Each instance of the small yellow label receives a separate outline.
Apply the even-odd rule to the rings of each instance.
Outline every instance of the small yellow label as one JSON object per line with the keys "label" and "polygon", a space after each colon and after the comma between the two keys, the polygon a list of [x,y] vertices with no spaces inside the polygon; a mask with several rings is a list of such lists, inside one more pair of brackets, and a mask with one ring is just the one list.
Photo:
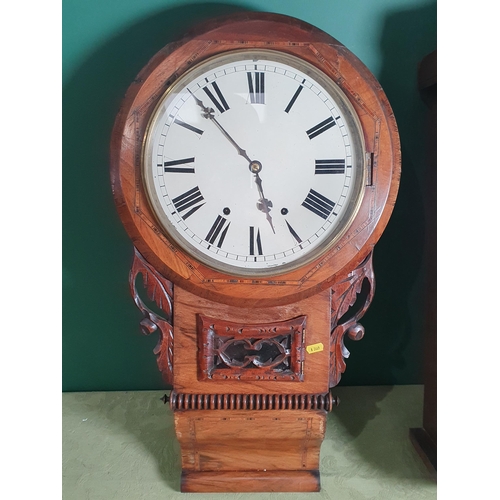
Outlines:
{"label": "small yellow label", "polygon": [[322,343],[318,343],[316,344],[310,345],[306,347],[307,352],[310,354],[320,352],[324,350],[324,347]]}

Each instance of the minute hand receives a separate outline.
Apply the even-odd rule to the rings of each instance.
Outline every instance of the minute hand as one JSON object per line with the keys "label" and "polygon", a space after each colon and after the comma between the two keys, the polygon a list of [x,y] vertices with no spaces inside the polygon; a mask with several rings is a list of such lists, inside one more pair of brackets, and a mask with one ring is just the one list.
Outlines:
{"label": "minute hand", "polygon": [[245,150],[241,148],[222,126],[217,120],[214,115],[214,109],[210,108],[204,106],[202,101],[193,95],[193,97],[198,105],[200,106],[203,112],[203,116],[204,118],[212,120],[214,123],[222,133],[236,149],[239,155],[243,157],[251,164],[252,161],[247,154]]}
{"label": "minute hand", "polygon": [[236,149],[239,155],[245,158],[249,163],[250,170],[255,176],[255,180],[259,193],[260,199],[258,205],[259,209],[266,214],[266,218],[272,228],[273,234],[275,231],[270,213],[270,206],[272,206],[271,202],[265,198],[262,186],[262,181],[259,175],[259,171],[261,170],[262,166],[260,162],[250,159],[245,150],[241,148],[216,119],[214,115],[214,109],[205,106],[201,100],[192,94],[193,97],[196,103],[202,110],[202,115],[204,118],[212,120],[217,127],[222,133]]}

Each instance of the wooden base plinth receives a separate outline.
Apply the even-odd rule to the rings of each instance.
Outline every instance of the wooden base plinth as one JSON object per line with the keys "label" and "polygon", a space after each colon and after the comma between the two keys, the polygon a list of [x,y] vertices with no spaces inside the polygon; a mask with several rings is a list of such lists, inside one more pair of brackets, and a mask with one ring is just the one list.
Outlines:
{"label": "wooden base plinth", "polygon": [[182,492],[313,492],[320,490],[319,465],[320,448],[324,438],[327,412],[322,410],[189,410],[174,412],[176,434],[181,447],[182,465]]}
{"label": "wooden base plinth", "polygon": [[318,470],[302,470],[296,471],[276,470],[274,471],[238,471],[210,472],[190,472],[182,471],[181,492],[216,492],[320,492],[320,476]]}

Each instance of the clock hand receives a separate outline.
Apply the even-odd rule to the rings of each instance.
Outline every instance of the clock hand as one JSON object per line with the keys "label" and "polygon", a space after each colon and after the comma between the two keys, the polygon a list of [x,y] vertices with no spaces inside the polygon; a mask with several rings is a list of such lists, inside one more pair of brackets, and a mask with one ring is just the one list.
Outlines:
{"label": "clock hand", "polygon": [[[255,181],[261,198],[257,203],[257,208],[266,214],[266,218],[270,225],[272,229],[273,233],[276,233],[272,222],[272,218],[270,214],[270,207],[272,207],[272,203],[270,200],[266,199],[263,191],[262,184],[262,180],[259,175],[258,170],[255,174]],[[252,171],[252,163],[250,167]]]}
{"label": "clock hand", "polygon": [[202,115],[204,118],[209,119],[215,124],[222,133],[236,149],[239,155],[243,157],[251,164],[252,161],[248,156],[245,150],[240,147],[222,126],[217,120],[214,115],[214,109],[204,106],[202,101],[192,94],[197,104],[199,105],[203,112]]}
{"label": "clock hand", "polygon": [[257,203],[257,208],[266,214],[266,218],[272,228],[273,234],[275,231],[270,213],[270,207],[272,207],[272,202],[265,198],[262,186],[262,181],[259,175],[260,170],[262,169],[262,165],[259,161],[250,159],[245,150],[240,147],[216,119],[214,115],[214,109],[204,106],[203,102],[193,94],[191,94],[195,100],[196,104],[202,109],[202,116],[207,119],[210,119],[236,149],[239,155],[245,158],[249,163],[249,169],[255,176],[255,181],[257,185],[260,197],[259,201]]}

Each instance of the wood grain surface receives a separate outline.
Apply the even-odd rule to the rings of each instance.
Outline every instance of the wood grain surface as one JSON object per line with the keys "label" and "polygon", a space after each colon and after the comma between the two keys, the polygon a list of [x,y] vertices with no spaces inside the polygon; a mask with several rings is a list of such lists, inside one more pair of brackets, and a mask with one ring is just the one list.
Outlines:
{"label": "wood grain surface", "polygon": [[[343,274],[363,261],[380,237],[390,217],[398,191],[400,172],[400,143],[393,112],[380,85],[362,62],[333,37],[306,23],[278,14],[246,12],[204,23],[179,41],[168,45],[154,56],[130,86],[118,114],[112,134],[110,159],[112,188],[118,212],[129,235],[144,258],[167,279],[200,296],[228,304],[261,307],[295,302],[329,288]],[[142,148],[149,118],[162,95],[177,78],[196,64],[210,57],[229,51],[264,48],[298,56],[321,70],[339,86],[354,107],[362,127],[368,163],[368,184],[359,210],[350,228],[338,242],[315,260],[297,269],[265,279],[252,279],[224,274],[202,264],[176,246],[161,229],[146,197],[141,174]]]}
{"label": "wood grain surface", "polygon": [[[326,414],[334,402],[328,390],[339,382],[348,354],[343,342],[345,334],[357,341],[365,332],[359,321],[373,299],[374,283],[371,254],[391,215],[398,191],[401,159],[398,131],[392,110],[379,83],[361,61],[330,35],[300,20],[276,14],[247,12],[209,21],[193,29],[184,38],[163,48],[150,60],[129,88],[113,128],[110,159],[113,195],[121,219],[137,251],[131,276],[131,290],[135,301],[145,316],[140,325],[146,335],[159,330],[158,363],[166,381],[172,384],[176,400],[173,404],[176,435],[182,449],[182,492],[319,491],[319,454],[325,431]],[[340,88],[354,108],[363,131],[366,181],[360,207],[346,232],[315,259],[291,270],[264,277],[240,277],[211,269],[184,251],[162,230],[149,203],[142,179],[142,151],[149,120],[161,97],[180,76],[200,62],[225,52],[250,49],[264,49],[294,55],[318,68]],[[142,272],[148,295],[165,312],[165,318],[155,314],[138,297],[134,279]]]}
{"label": "wood grain surface", "polygon": [[[182,491],[319,491],[319,461],[320,447],[324,437],[326,422],[326,412],[322,411],[279,410],[261,411],[194,411],[176,412],[174,417],[177,438],[181,444],[183,477],[182,484]],[[216,474],[200,474],[200,472]]]}
{"label": "wood grain surface", "polygon": [[[228,393],[247,394],[260,393],[285,394],[326,393],[329,389],[329,355],[331,307],[330,291],[326,290],[313,297],[288,305],[257,309],[232,306],[200,298],[179,287],[175,287],[174,325],[174,390],[180,393]],[[209,379],[199,376],[197,320],[199,314],[217,318],[223,321],[240,322],[241,325],[259,325],[276,323],[301,316],[307,316],[307,321],[304,342],[304,346],[322,344],[324,349],[312,353],[304,352],[303,380],[290,380],[270,379],[265,376],[265,370],[261,370],[262,375],[243,382],[237,378],[217,379]]]}

